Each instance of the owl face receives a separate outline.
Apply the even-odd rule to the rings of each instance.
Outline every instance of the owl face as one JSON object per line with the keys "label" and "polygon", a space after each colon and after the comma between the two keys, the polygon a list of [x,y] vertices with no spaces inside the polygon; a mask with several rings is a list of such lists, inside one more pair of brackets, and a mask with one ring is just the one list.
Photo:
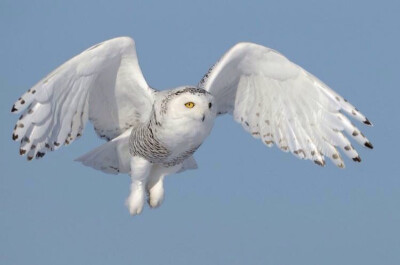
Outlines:
{"label": "owl face", "polygon": [[155,109],[159,126],[157,129],[157,138],[170,150],[175,150],[176,154],[186,151],[191,148],[197,148],[209,134],[213,126],[216,115],[216,109],[213,96],[209,93],[202,89],[191,87],[182,87],[164,92],[164,94],[159,93],[160,99],[155,105]]}
{"label": "owl face", "polygon": [[195,122],[199,122],[203,123],[214,119],[216,114],[214,103],[212,95],[202,89],[194,88],[188,88],[178,89],[169,97],[165,107],[166,114],[170,119]]}

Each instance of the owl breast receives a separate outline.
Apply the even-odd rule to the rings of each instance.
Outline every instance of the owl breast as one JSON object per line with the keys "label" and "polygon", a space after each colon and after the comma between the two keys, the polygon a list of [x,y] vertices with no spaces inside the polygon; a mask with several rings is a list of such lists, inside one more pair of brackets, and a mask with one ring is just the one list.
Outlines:
{"label": "owl breast", "polygon": [[208,115],[204,121],[198,120],[174,120],[161,125],[163,126],[157,129],[157,134],[160,140],[170,152],[168,157],[166,163],[172,165],[181,163],[195,152],[201,145],[206,138],[210,133],[214,123],[214,116]]}
{"label": "owl breast", "polygon": [[213,122],[214,118],[209,117],[209,119],[201,122],[195,121],[194,122],[180,121],[179,120],[162,124],[156,124],[152,119],[148,123],[137,127],[132,130],[130,138],[129,148],[131,156],[140,156],[153,163],[162,164],[168,167],[174,166],[180,164],[197,150],[209,134],[213,126]]}

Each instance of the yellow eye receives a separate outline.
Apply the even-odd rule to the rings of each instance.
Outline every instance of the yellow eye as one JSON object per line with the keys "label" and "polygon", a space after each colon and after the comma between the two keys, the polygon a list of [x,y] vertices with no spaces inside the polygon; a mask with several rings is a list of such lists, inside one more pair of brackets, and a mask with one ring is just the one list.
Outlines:
{"label": "yellow eye", "polygon": [[193,108],[195,105],[196,104],[192,102],[189,102],[185,103],[185,106],[188,108]]}

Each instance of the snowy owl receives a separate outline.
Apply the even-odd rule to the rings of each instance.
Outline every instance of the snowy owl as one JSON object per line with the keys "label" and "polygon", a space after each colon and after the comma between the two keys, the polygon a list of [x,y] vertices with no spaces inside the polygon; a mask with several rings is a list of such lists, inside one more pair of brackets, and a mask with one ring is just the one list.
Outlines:
{"label": "snowy owl", "polygon": [[63,64],[22,95],[12,107],[12,112],[23,112],[14,128],[12,139],[20,142],[20,155],[27,155],[28,160],[44,157],[46,151],[52,151],[71,143],[81,135],[88,120],[93,123],[96,133],[108,142],[76,159],[83,164],[109,174],[128,173],[131,178],[130,194],[125,203],[132,215],[141,213],[146,200],[151,208],[159,206],[164,198],[163,180],[165,176],[198,167],[193,155],[209,134],[218,115],[229,114],[249,133],[269,147],[274,144],[284,152],[290,152],[299,158],[310,160],[321,166],[325,165],[326,156],[337,166],[343,168],[344,163],[338,150],[356,162],[362,161],[343,131],[360,144],[372,149],[372,145],[344,114],[369,125],[369,120],[347,101],[314,76],[273,49],[252,43],[238,43],[225,53],[219,61],[213,65],[196,86],[184,86],[165,91],[158,91],[147,84],[140,69],[133,39],[126,37],[118,37],[93,46]]}

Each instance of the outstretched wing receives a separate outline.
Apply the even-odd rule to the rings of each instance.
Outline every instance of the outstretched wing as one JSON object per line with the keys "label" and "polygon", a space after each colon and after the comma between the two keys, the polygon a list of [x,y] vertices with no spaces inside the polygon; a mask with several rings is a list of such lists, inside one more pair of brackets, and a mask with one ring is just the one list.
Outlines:
{"label": "outstretched wing", "polygon": [[145,120],[151,112],[153,101],[154,90],[148,86],[140,70],[136,53],[134,41],[126,36],[106,41],[91,47],[63,64],[26,92],[12,107],[12,112],[24,111],[15,126],[12,138],[21,142],[20,155],[27,154],[28,161],[35,157],[39,158],[43,156],[47,150],[54,150],[65,144],[69,144],[81,135],[88,119],[92,122],[98,135],[109,140],[114,138],[139,122]]}
{"label": "outstretched wing", "polygon": [[281,150],[295,154],[298,158],[313,160],[316,164],[325,165],[324,155],[328,157],[339,167],[345,167],[337,148],[339,148],[349,157],[355,161],[360,162],[360,158],[343,131],[352,137],[359,143],[371,149],[372,145],[367,139],[351,122],[343,113],[367,124],[371,125],[368,119],[352,105],[322,82],[312,75],[277,52],[264,46],[251,43],[239,43],[230,49],[209,71],[198,85],[213,94],[215,98],[218,114],[231,113],[236,121],[242,124],[245,130],[252,134],[256,138],[260,138],[267,146],[271,146],[275,143]]}

